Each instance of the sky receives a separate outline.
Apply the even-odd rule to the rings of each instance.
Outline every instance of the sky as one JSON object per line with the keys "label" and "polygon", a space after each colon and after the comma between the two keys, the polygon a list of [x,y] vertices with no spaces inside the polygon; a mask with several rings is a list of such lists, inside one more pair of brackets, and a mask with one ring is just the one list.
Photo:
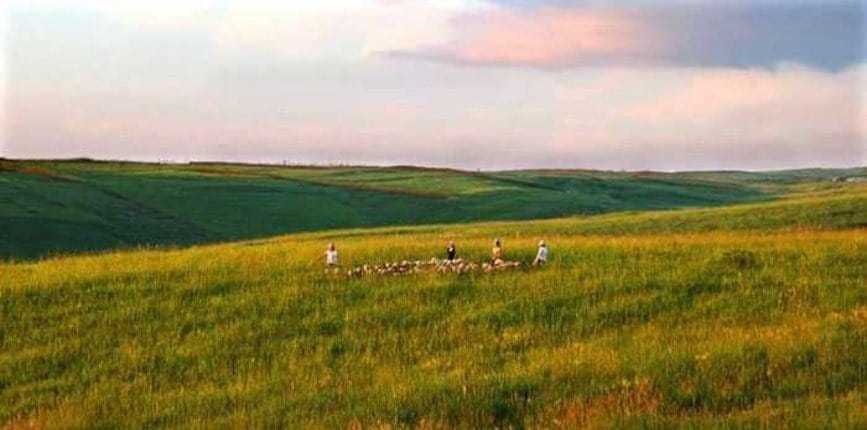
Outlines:
{"label": "sky", "polygon": [[185,162],[193,160],[443,166],[470,169],[570,168],[644,170],[767,169],[867,166],[867,54],[864,4],[856,1],[792,0],[614,0],[327,0],[319,1],[233,0],[139,1],[6,0],[0,7],[0,156],[8,158],[87,158]]}

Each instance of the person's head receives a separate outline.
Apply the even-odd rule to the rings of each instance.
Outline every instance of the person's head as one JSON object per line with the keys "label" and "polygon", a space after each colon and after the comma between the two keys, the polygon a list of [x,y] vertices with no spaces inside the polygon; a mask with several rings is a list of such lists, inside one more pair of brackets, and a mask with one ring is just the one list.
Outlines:
{"label": "person's head", "polygon": [[335,246],[333,242],[329,242],[327,250],[333,251],[335,250]]}
{"label": "person's head", "polygon": [[448,245],[449,247],[453,247],[455,246],[455,242],[453,241],[449,241]]}
{"label": "person's head", "polygon": [[544,240],[540,240],[539,243],[539,247],[546,247],[546,244]]}
{"label": "person's head", "polygon": [[495,247],[499,247],[501,246],[501,242],[499,238],[497,238],[496,240],[495,238],[494,245]]}

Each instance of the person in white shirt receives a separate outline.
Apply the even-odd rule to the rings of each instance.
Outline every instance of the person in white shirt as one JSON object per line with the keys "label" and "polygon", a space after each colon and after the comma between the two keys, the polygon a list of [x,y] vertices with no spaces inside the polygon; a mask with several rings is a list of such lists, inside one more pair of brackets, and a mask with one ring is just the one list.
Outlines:
{"label": "person in white shirt", "polygon": [[338,267],[338,254],[335,245],[333,243],[329,243],[327,249],[325,253],[326,259],[326,266],[330,268]]}
{"label": "person in white shirt", "polygon": [[548,250],[544,240],[540,240],[539,245],[538,251],[536,257],[533,262],[533,265],[544,265],[547,261],[548,254]]}

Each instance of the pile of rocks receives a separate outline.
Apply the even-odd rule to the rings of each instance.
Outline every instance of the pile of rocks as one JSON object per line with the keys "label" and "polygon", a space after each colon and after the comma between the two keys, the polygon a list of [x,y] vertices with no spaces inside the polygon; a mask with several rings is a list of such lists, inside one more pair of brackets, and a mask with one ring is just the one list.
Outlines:
{"label": "pile of rocks", "polygon": [[461,259],[449,260],[441,260],[433,257],[429,260],[416,260],[412,261],[406,260],[378,265],[365,265],[347,270],[347,277],[359,277],[368,275],[389,276],[396,276],[404,274],[418,273],[424,271],[433,271],[439,273],[465,273],[477,271],[481,271],[488,272],[498,270],[514,269],[521,266],[521,262],[505,261],[501,261],[496,264],[480,263]]}

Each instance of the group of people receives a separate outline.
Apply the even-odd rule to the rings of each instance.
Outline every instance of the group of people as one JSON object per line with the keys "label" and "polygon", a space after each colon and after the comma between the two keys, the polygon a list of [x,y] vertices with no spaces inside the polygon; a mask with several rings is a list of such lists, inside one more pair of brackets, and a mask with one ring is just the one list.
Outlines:
{"label": "group of people", "polygon": [[[504,263],[501,240],[498,237],[494,242],[491,252],[491,265],[496,266]],[[326,266],[330,268],[334,268],[339,266],[338,253],[336,248],[333,242],[328,244],[325,254],[326,260]],[[532,264],[535,266],[540,266],[546,264],[548,257],[548,249],[544,240],[540,240],[535,258]],[[450,241],[446,247],[445,254],[447,261],[453,261],[457,260],[457,249],[454,241]]]}

